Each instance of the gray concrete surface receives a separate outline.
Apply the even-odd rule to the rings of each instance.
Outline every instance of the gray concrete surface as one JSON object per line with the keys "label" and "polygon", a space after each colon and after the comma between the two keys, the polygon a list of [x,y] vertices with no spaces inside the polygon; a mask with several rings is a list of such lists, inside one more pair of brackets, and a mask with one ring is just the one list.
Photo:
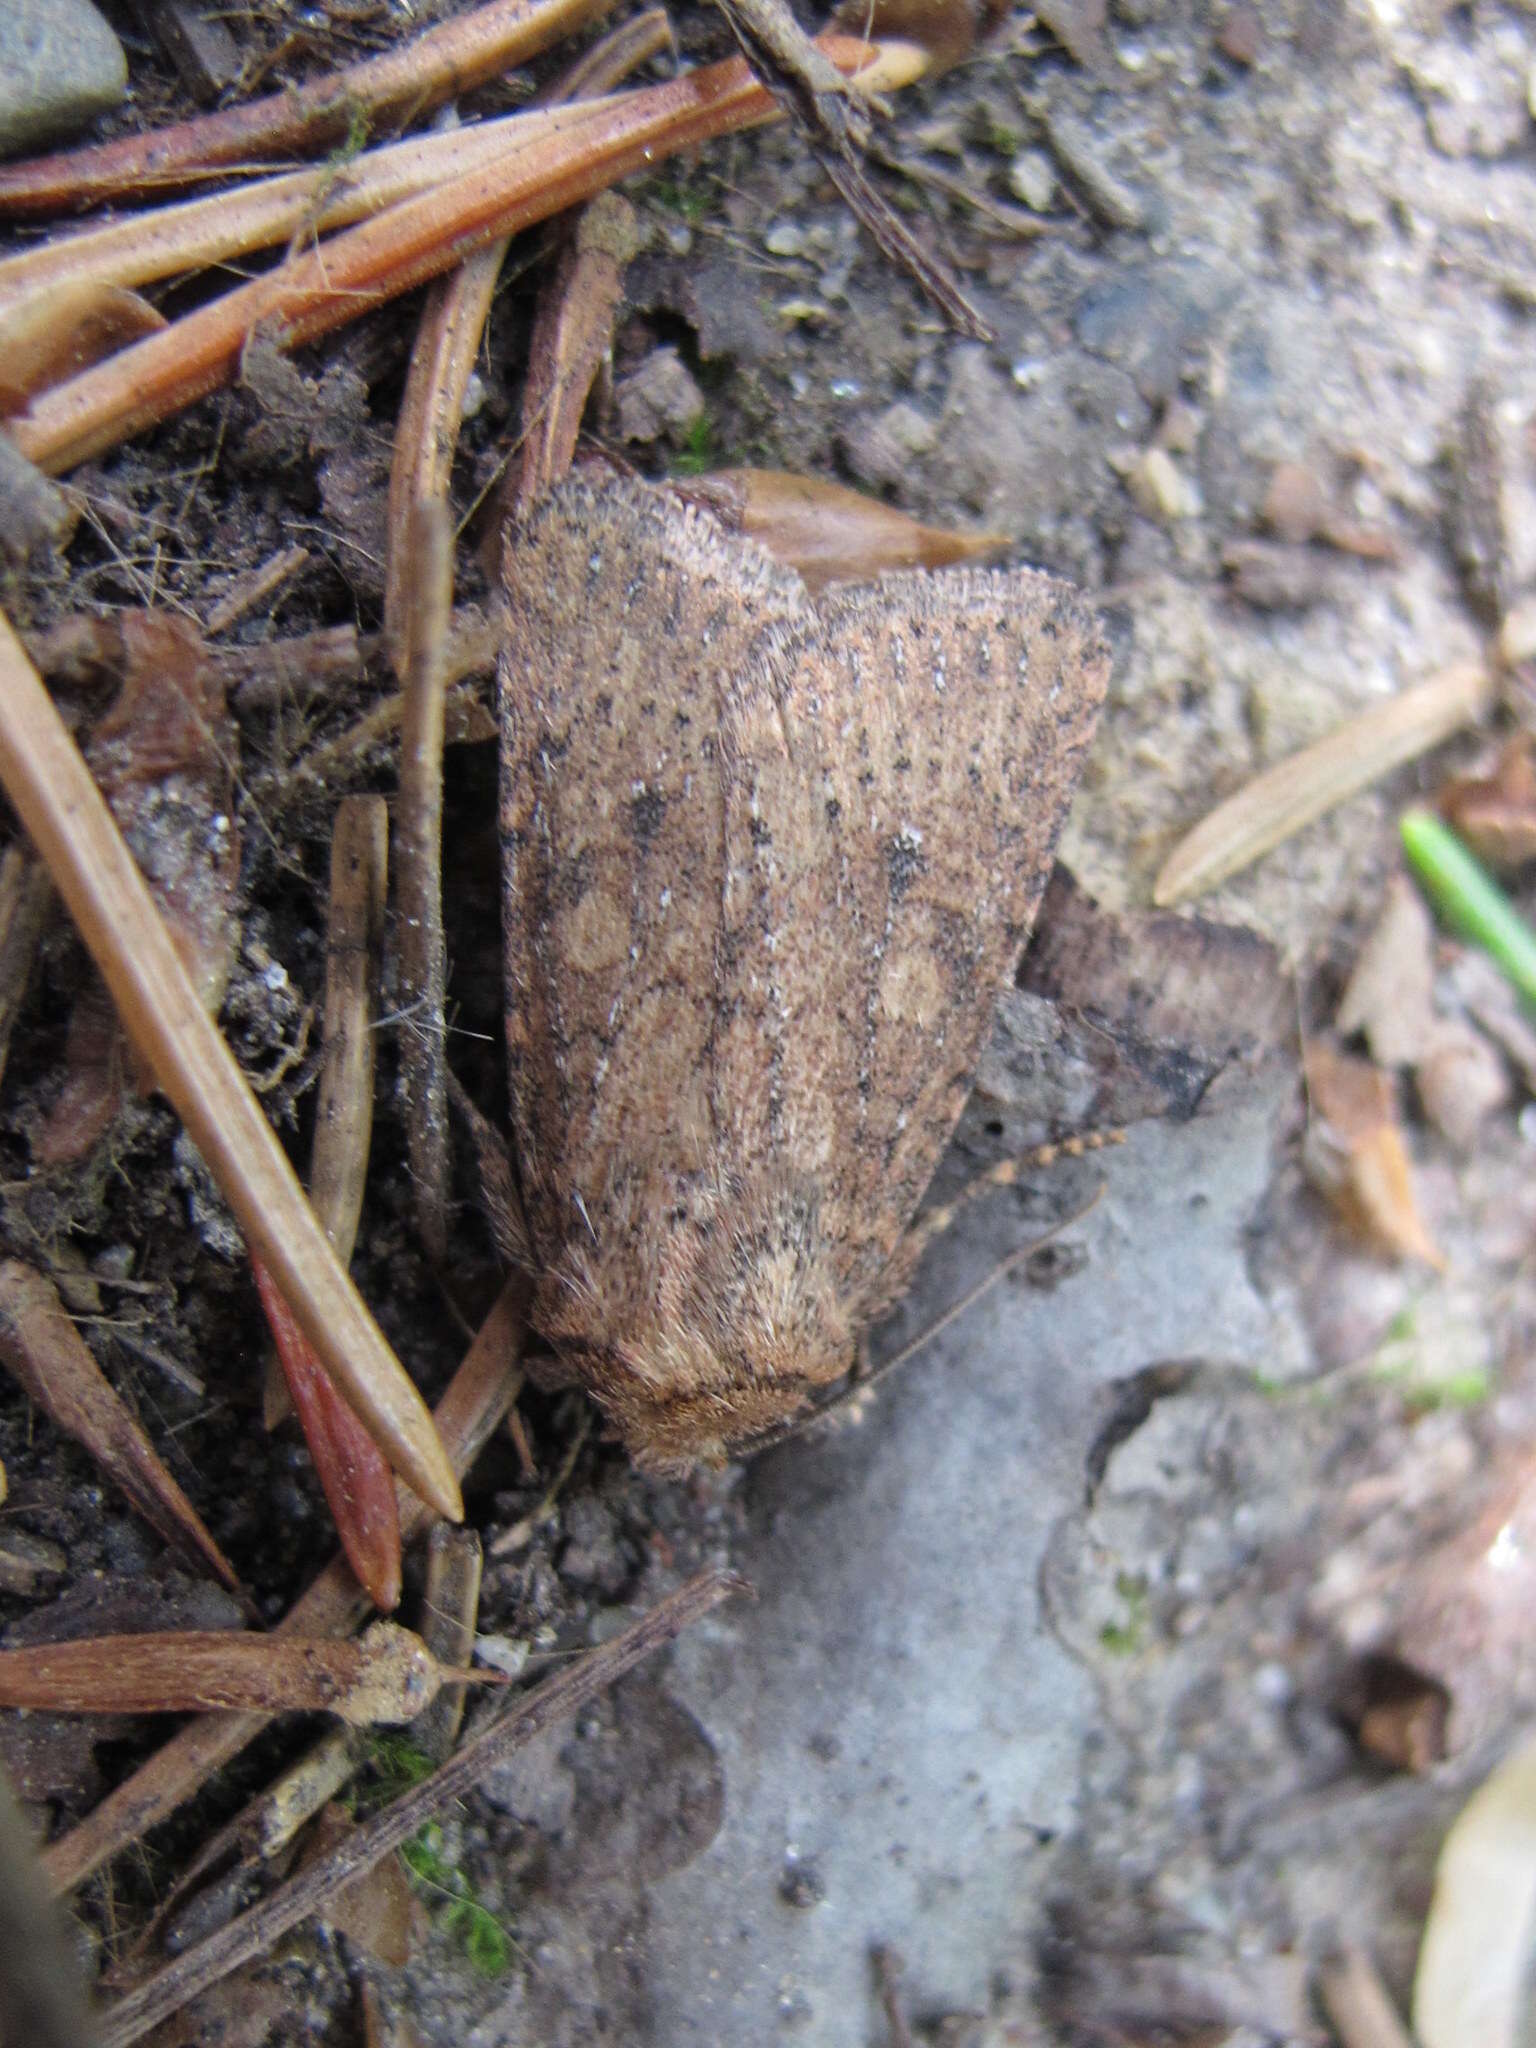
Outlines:
{"label": "gray concrete surface", "polygon": [[[667,1685],[715,1741],[725,1770],[725,1822],[706,1853],[652,1890],[647,1962],[654,2044],[791,2042],[822,2048],[887,2039],[872,1986],[871,1947],[896,1947],[916,2010],[979,2010],[1024,1921],[1050,1840],[1073,1823],[1080,1748],[1094,1718],[1094,1688],[1042,1614],[1038,1571],[1054,1528],[1083,1502],[1087,1453],[1111,1411],[1113,1383],[1164,1357],[1221,1356],[1265,1369],[1293,1343],[1252,1290],[1244,1262],[1243,1229],[1269,1178],[1278,1084],[1248,1078],[1192,1124],[1142,1126],[1123,1151],[1065,1170],[1059,1190],[1066,1203],[1104,1178],[1106,1197],[1066,1238],[1088,1252],[1082,1268],[1049,1293],[1007,1278],[886,1386],[858,1425],[769,1454],[750,1477],[750,1537],[738,1561],[760,1591],[757,1606],[730,1608],[682,1641]],[[962,1242],[935,1248],[900,1328],[918,1329],[1034,1228],[1001,1196],[969,1218]]]}

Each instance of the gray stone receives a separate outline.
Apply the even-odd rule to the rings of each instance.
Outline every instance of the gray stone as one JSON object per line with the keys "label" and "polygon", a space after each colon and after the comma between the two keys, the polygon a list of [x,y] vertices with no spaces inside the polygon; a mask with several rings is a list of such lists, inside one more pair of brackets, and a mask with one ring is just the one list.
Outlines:
{"label": "gray stone", "polygon": [[633,442],[650,442],[664,438],[679,442],[706,410],[702,391],[673,346],[663,345],[653,350],[633,372],[619,382],[615,393],[621,439]]}
{"label": "gray stone", "polygon": [[570,1739],[570,1728],[561,1726],[544,1731],[483,1777],[478,1790],[491,1805],[552,1838],[562,1835],[569,1821],[575,1804],[576,1788],[572,1773],[561,1760],[560,1751]]}
{"label": "gray stone", "polygon": [[0,8],[0,157],[68,136],[123,100],[127,84],[126,58],[115,34],[88,0],[7,0]]}

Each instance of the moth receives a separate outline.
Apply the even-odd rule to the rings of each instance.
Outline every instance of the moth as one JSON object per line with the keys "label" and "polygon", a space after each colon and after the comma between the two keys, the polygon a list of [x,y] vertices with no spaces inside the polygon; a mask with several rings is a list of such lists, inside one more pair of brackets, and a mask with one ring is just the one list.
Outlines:
{"label": "moth", "polygon": [[900,1295],[909,1273],[914,1215],[963,1106],[999,993],[1018,962],[1105,693],[1109,656],[1094,617],[1071,586],[1027,569],[899,574],[811,599],[797,576],[702,512],[634,482],[573,477],[508,534],[504,558],[507,616],[499,669],[502,867],[511,1115],[522,1200],[536,1271],[531,1319],[567,1373],[587,1386],[644,1467],[679,1472],[776,1428],[853,1366],[860,1334]]}

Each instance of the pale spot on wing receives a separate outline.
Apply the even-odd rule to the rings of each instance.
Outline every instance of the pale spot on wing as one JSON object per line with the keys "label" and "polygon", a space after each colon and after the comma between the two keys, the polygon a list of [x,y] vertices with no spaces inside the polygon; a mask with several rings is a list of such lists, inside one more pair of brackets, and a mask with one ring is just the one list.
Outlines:
{"label": "pale spot on wing", "polygon": [[880,984],[880,1006],[891,1022],[910,1024],[924,1031],[931,1029],[944,1013],[947,1000],[939,972],[932,956],[926,952],[894,952],[884,961]]}
{"label": "pale spot on wing", "polygon": [[562,935],[566,958],[571,966],[587,973],[611,969],[627,959],[630,948],[630,921],[628,905],[617,904],[600,890],[593,890],[580,900],[564,922]]}

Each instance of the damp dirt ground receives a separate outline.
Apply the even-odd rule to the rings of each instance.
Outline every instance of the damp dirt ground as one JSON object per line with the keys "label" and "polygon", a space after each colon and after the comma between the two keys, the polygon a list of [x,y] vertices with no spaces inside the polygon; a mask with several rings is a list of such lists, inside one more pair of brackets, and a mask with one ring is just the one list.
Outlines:
{"label": "damp dirt ground", "polygon": [[[1405,1999],[1440,1838],[1461,1800],[1536,1701],[1536,1675],[1517,1646],[1469,1667],[1464,1740],[1427,1775],[1392,1772],[1355,1742],[1349,1688],[1437,1546],[1474,1523],[1536,1420],[1529,1122],[1518,1087],[1466,1154],[1411,1128],[1425,1218],[1449,1257],[1443,1277],[1357,1252],[1302,1183],[1297,1033],[1326,1020],[1395,864],[1398,811],[1477,747],[1470,739],[1346,804],[1201,905],[1213,965],[1156,1026],[1157,1078],[1088,1085],[1081,1013],[1023,977],[941,1178],[947,1186],[1091,1110],[1124,1112],[1128,1142],[978,1205],[933,1253],[877,1356],[925,1329],[1000,1259],[1065,1218],[1063,1236],[938,1335],[840,1431],[683,1484],[638,1478],[575,1395],[524,1396],[534,1475],[499,1435],[467,1490],[488,1553],[480,1629],[539,1663],[601,1639],[702,1562],[729,1562],[757,1587],[445,1818],[441,1855],[507,1936],[478,1973],[458,1915],[428,1891],[409,1962],[392,1967],[333,1929],[302,1928],[240,1990],[162,2037],[224,2043],[361,2041],[360,1983],[432,2048],[637,2042],[979,2048],[1158,2036],[1244,2044],[1309,2038],[1306,1965],[1335,1940],[1365,1941]],[[1489,623],[1453,541],[1458,442],[1473,388],[1492,431],[1510,598],[1536,583],[1534,23],[1517,7],[1122,4],[1057,13],[1073,48],[1021,15],[969,63],[899,103],[880,176],[918,234],[956,266],[997,336],[957,340],[865,241],[798,140],[770,132],[711,147],[632,186],[643,232],[592,433],[647,475],[751,463],[840,479],[932,520],[985,526],[1094,595],[1116,647],[1110,706],[1061,853],[1156,988],[1166,941],[1143,918],[1160,860],[1212,799],[1344,717],[1481,650]],[[129,1101],[83,1163],[46,1169],[35,1155],[64,1083],[61,1046],[87,970],[59,920],[47,926],[0,1090],[4,1248],[63,1274],[86,1335],[270,1618],[284,1611],[331,1540],[304,1450],[260,1425],[263,1332],[230,1220],[163,1103]],[[237,579],[292,542],[307,564],[233,631],[243,644],[380,617],[384,487],[414,302],[285,363],[254,358],[242,385],[75,475],[84,513],[67,550],[10,573],[8,606],[34,632],[68,612],[154,605],[202,622]],[[299,1161],[308,1155],[329,819],[343,788],[391,789],[388,751],[356,752],[318,789],[292,771],[385,687],[380,673],[337,699],[238,703],[239,940],[225,1023]],[[101,1486],[84,1457],[11,1394],[0,1405],[8,1538],[25,1538],[0,1607],[7,1638],[230,1620]],[[496,1255],[465,1178],[456,1265],[435,1274],[415,1241],[390,1027],[355,1275],[427,1392],[440,1388],[497,1287]],[[503,1106],[493,744],[450,748],[446,796],[455,1070],[493,1117]],[[41,1825],[66,1826],[151,1746],[147,1725],[9,1718],[2,1753]],[[478,367],[453,497],[470,515],[507,455],[540,261],[536,240],[514,255]],[[132,1928],[197,1841],[296,1746],[281,1729],[201,1803],[80,1895],[81,1920],[103,1952]],[[1264,506],[1278,464],[1310,473],[1335,526],[1385,541],[1375,552],[1274,537]],[[388,10],[307,10],[319,50],[354,56],[393,28]],[[141,105],[172,112],[178,90],[150,44],[129,34]],[[273,47],[296,23],[277,5],[233,16],[235,34]],[[676,23],[688,59],[728,47],[712,15]],[[470,517],[458,594],[485,595]],[[1124,990],[1093,1030],[1136,1035]]]}

